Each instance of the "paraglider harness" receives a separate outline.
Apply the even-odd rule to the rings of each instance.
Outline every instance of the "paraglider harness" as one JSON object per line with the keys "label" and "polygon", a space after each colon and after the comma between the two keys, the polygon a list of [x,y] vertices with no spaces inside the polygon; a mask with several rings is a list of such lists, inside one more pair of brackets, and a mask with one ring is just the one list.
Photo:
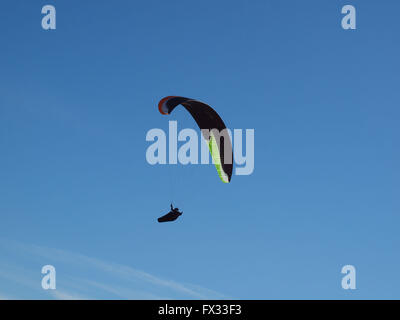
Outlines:
{"label": "paraglider harness", "polygon": [[181,213],[178,208],[173,208],[172,203],[171,205],[171,211],[163,216],[159,218],[158,217],[158,222],[164,222],[175,221],[181,214],[182,216],[183,210]]}

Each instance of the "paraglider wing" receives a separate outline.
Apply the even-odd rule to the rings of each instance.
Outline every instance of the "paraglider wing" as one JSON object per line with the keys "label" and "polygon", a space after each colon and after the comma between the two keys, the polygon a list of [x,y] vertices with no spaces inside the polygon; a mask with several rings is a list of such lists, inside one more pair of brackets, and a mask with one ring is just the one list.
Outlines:
{"label": "paraglider wing", "polygon": [[[232,146],[230,138],[226,131],[226,127],[223,121],[216,111],[208,105],[202,102],[184,97],[174,96],[168,96],[159,101],[159,112],[165,115],[169,114],[180,104],[190,113],[202,131],[204,139],[208,142],[209,149],[219,176],[224,183],[229,183],[231,179],[233,167],[233,159]],[[223,133],[217,136],[215,130],[219,133]],[[210,134],[205,134],[205,130]]]}

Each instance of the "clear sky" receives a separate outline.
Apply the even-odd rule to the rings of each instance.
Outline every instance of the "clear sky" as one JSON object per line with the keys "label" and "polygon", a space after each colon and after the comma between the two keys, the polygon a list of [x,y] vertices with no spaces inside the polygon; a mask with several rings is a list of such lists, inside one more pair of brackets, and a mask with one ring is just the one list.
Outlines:
{"label": "clear sky", "polygon": [[[396,0],[218,1],[153,1],[20,1],[4,0],[0,12],[0,298],[94,298],[170,298],[307,299],[400,298],[400,259],[399,140],[400,2]],[[230,128],[255,129],[255,170],[251,176],[233,176],[230,184],[222,184],[213,166],[150,166],[145,159],[147,131],[153,128],[168,129],[168,120],[178,120],[179,129],[197,127],[183,107],[167,118],[158,112],[157,102],[166,95],[180,95],[202,100],[215,108]],[[57,30],[46,31],[41,28],[41,7],[52,3],[57,9]],[[41,288],[41,267],[48,264],[54,265],[57,272],[57,291],[46,291]],[[357,269],[357,289],[353,291],[341,289],[341,268],[349,263]],[[357,30],[341,29],[341,7],[348,3],[357,8]],[[175,223],[159,224],[155,219],[168,211],[171,199],[184,213]]]}

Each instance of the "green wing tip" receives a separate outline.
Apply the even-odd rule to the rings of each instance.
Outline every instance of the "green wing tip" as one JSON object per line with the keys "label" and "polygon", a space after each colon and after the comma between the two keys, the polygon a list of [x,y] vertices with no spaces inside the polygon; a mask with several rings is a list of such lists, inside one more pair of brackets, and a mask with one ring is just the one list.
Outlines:
{"label": "green wing tip", "polygon": [[214,136],[211,136],[208,144],[210,152],[219,176],[222,182],[227,183],[231,182],[228,176],[224,171],[222,167],[222,164],[220,159],[219,150],[215,140]]}

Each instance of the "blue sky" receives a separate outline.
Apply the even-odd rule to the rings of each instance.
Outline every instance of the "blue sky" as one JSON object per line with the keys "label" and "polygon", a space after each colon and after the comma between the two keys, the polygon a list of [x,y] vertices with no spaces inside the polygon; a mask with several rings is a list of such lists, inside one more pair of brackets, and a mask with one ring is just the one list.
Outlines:
{"label": "blue sky", "polygon": [[[253,299],[391,299],[400,297],[399,218],[399,94],[400,48],[398,37],[400,26],[398,1],[207,1],[7,1],[2,2],[0,19],[0,299],[52,299],[85,298],[93,299],[224,298]],[[255,128],[255,172],[249,176],[233,176],[230,185],[222,184],[213,166],[150,166],[145,159],[147,131],[153,128],[168,129],[168,120],[178,120],[179,128],[195,128],[195,123],[184,110],[177,110],[168,118],[159,114],[156,103],[166,95],[180,95],[202,100],[215,108],[230,128]],[[41,267],[48,264],[55,265],[57,272],[57,291],[44,291],[41,287]],[[357,30],[346,31],[341,28],[341,7],[350,3],[357,8]],[[41,28],[41,7],[52,3],[57,9],[57,30],[45,31]],[[357,289],[349,292],[341,288],[341,267],[348,264],[355,265],[357,272]],[[173,224],[157,224],[156,218],[167,212],[171,198],[185,214]]]}

